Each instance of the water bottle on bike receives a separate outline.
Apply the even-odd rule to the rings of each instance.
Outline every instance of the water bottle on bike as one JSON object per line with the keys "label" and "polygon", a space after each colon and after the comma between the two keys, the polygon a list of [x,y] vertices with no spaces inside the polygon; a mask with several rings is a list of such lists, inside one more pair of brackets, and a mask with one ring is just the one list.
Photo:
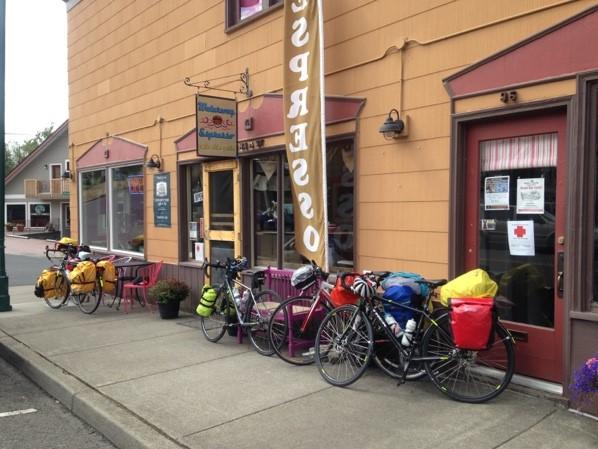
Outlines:
{"label": "water bottle on bike", "polygon": [[416,323],[414,319],[412,318],[407,321],[406,325],[401,342],[402,346],[410,346],[413,337],[413,333],[416,327]]}

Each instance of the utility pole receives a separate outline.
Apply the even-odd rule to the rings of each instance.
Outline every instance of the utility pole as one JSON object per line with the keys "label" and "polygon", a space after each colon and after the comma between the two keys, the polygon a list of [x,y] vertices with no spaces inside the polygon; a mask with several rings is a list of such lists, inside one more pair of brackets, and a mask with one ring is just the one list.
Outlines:
{"label": "utility pole", "polygon": [[0,140],[1,138],[0,147],[0,312],[12,311],[10,302],[8,277],[6,272],[5,259],[5,166],[5,69],[5,53],[6,7],[5,0],[0,0]]}

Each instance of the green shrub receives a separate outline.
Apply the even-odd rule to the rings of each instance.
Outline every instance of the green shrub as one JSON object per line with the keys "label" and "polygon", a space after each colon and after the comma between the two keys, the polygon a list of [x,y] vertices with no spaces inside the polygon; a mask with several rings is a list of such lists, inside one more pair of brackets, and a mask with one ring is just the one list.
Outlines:
{"label": "green shrub", "polygon": [[152,287],[148,291],[150,298],[159,303],[179,302],[184,300],[190,295],[190,287],[184,282],[174,279],[168,279],[164,280],[160,280]]}

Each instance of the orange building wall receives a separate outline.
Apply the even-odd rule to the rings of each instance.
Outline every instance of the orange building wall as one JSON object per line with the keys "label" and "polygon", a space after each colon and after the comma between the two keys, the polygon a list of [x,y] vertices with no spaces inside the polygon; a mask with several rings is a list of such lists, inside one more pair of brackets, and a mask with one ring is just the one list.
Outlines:
{"label": "orange building wall", "polygon": [[[471,64],[598,3],[594,0],[376,0],[324,0],[326,94],[367,98],[357,127],[356,230],[357,269],[401,269],[417,271],[433,278],[448,275],[448,248],[450,124],[451,107],[442,79]],[[74,160],[98,140],[114,134],[149,146],[148,155],[157,153],[163,156],[165,170],[172,173],[172,228],[153,227],[152,171],[146,171],[146,255],[150,260],[160,258],[176,264],[178,252],[178,226],[175,140],[194,127],[193,90],[182,83],[185,76],[194,80],[213,79],[241,73],[247,66],[254,96],[282,89],[282,9],[277,10],[226,34],[224,0],[121,0],[114,2],[83,0],[68,13],[69,79],[69,137]],[[408,116],[408,137],[398,141],[386,142],[377,131],[392,107]],[[73,235],[78,232],[77,196],[72,188],[71,198]],[[236,90],[241,85],[235,78],[212,82]],[[485,107],[499,107],[497,100],[489,98]]]}

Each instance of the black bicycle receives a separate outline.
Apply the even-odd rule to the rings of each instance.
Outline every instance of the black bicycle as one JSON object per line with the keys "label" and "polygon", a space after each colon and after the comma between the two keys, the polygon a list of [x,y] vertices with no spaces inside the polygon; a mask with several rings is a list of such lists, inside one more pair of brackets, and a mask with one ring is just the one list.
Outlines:
{"label": "black bicycle", "polygon": [[[420,280],[420,284],[428,286],[429,294],[412,305],[401,304],[376,296],[361,299],[358,305],[348,305],[333,310],[323,319],[316,338],[316,363],[323,378],[332,385],[347,386],[358,380],[365,372],[374,351],[374,328],[382,330],[397,354],[393,359],[400,371],[399,384],[407,380],[407,375],[420,372],[422,367],[435,386],[443,393],[455,400],[472,403],[484,402],[498,396],[510,383],[515,367],[514,339],[499,321],[495,323],[493,336],[489,339],[491,343],[487,349],[474,351],[457,348],[453,342],[448,311],[432,317],[431,310],[431,300],[434,289],[446,283],[446,280]],[[405,347],[394,334],[383,315],[383,303],[408,310],[414,314],[416,325],[409,342]]]}
{"label": "black bicycle", "polygon": [[239,280],[239,273],[248,268],[247,258],[227,259],[225,263],[218,262],[210,264],[206,258],[202,268],[205,272],[209,268],[225,270],[224,282],[217,289],[217,295],[213,311],[209,317],[200,316],[202,332],[209,342],[218,342],[228,330],[231,334],[235,335],[239,328],[246,329],[250,340],[257,352],[263,355],[272,355],[274,352],[268,336],[268,325],[272,312],[281,302],[280,296],[272,290],[260,290],[262,276],[254,274],[254,282],[251,287],[244,284]]}

